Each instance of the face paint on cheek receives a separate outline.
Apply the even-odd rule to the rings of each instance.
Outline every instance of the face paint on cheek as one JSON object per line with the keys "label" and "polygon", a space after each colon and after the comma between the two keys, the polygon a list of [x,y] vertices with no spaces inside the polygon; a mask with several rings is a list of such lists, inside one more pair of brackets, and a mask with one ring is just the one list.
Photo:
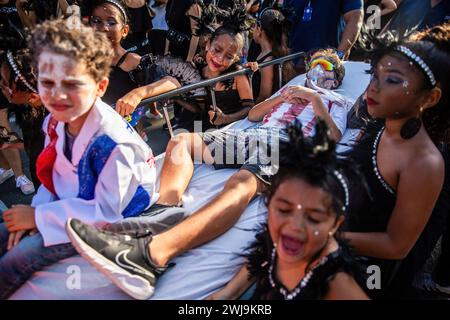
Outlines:
{"label": "face paint on cheek", "polygon": [[308,71],[306,77],[309,83],[314,87],[315,87],[319,86],[319,82],[324,76],[325,78],[325,73],[322,67],[319,65]]}
{"label": "face paint on cheek", "polygon": [[40,66],[41,72],[45,73],[49,73],[53,72],[54,66],[53,62],[45,62],[47,63],[43,63],[41,67]]}
{"label": "face paint on cheek", "polygon": [[307,81],[310,87],[314,89],[317,88],[321,88],[329,90],[333,88],[334,86],[334,79],[332,79],[328,78],[326,73],[322,66],[318,65],[317,65],[307,73],[306,78],[307,76]]}

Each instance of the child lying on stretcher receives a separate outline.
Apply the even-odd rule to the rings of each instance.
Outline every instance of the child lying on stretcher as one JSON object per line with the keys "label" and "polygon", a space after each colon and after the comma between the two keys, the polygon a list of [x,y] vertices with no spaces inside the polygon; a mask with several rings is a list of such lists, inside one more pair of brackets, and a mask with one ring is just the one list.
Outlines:
{"label": "child lying on stretcher", "polygon": [[347,113],[353,103],[350,99],[331,91],[341,86],[345,73],[345,69],[340,59],[330,48],[326,50],[320,50],[313,54],[307,63],[307,68],[306,81],[304,86],[298,85],[287,86],[280,91],[278,95],[258,104],[249,112],[248,119],[254,122],[261,122],[260,127],[283,127],[291,122],[296,118],[302,122],[304,132],[307,136],[311,134],[317,117],[323,119],[330,129],[332,138],[336,141],[340,139],[344,130],[345,130]]}

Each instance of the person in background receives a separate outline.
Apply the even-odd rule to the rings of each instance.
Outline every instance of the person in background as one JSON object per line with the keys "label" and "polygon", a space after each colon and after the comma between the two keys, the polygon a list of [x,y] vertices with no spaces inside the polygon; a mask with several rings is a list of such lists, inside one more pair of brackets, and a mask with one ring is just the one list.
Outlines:
{"label": "person in background", "polygon": [[[288,55],[289,53],[287,40],[288,34],[288,21],[281,12],[275,9],[266,9],[258,16],[257,25],[253,32],[253,41],[261,47],[261,51],[257,57],[248,56],[250,66],[254,60],[258,64]],[[271,66],[255,71],[252,77],[252,86],[253,94],[256,99],[256,103],[262,102],[269,97],[280,88],[279,85],[280,84],[278,71],[275,66]],[[295,76],[295,71],[292,62],[283,63],[282,78],[281,83],[284,85]]]}
{"label": "person in background", "polygon": [[130,30],[128,13],[125,5],[119,0],[94,0],[89,15],[89,25],[95,29],[106,34],[107,38],[111,42],[114,52],[114,57],[112,61],[111,70],[109,77],[109,85],[102,99],[109,105],[115,105],[118,100],[136,87],[136,83],[130,77],[129,72],[136,69],[142,57],[135,53],[126,50],[122,45],[122,40],[127,37]]}
{"label": "person in background", "polygon": [[166,11],[167,0],[150,0],[150,6],[153,10],[155,12],[155,16],[152,20],[152,29],[149,34],[149,37],[151,49],[151,53],[155,55],[164,55],[166,39],[168,28],[167,23],[165,19]]}
{"label": "person in background", "polygon": [[189,62],[191,62],[197,51],[198,41],[198,37],[194,35],[196,27],[196,21],[189,16],[200,17],[201,15],[201,9],[196,0],[168,0],[166,6],[166,21],[169,28],[167,34],[165,54],[169,53],[174,56],[177,56]]}
{"label": "person in background", "polygon": [[[289,36],[289,46],[292,53],[301,52],[307,52],[311,50],[330,47],[336,48],[340,58],[345,59],[349,56],[351,49],[359,34],[363,21],[363,0],[286,0],[282,3],[284,7],[293,9],[294,12],[290,18],[292,22],[292,30]],[[345,23],[340,42],[338,42],[338,30],[341,16],[343,16]],[[299,59],[295,61],[296,67],[298,73],[304,73],[304,62]]]}
{"label": "person in background", "polygon": [[[1,76],[0,85],[3,94],[10,103],[15,106],[10,109],[15,111],[17,121],[22,131],[25,149],[29,159],[30,172],[32,180],[31,182],[23,173],[21,159],[18,150],[6,150],[2,151],[4,158],[0,161],[3,168],[7,161],[16,176],[16,184],[26,196],[35,192],[35,186],[39,187],[40,182],[36,175],[36,160],[44,145],[44,136],[41,129],[45,117],[47,113],[41,101],[36,89],[36,77],[34,68],[32,66],[30,55],[28,49],[22,49],[14,52],[9,50],[0,55]],[[1,125],[6,127],[7,116],[6,109],[3,108],[1,116]],[[10,169],[2,172],[3,180],[12,174]]]}

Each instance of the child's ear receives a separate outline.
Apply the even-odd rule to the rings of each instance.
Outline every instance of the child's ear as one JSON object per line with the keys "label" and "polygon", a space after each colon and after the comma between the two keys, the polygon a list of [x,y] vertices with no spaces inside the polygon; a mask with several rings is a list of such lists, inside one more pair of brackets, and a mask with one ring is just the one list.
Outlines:
{"label": "child's ear", "polygon": [[331,231],[333,235],[335,234],[340,227],[344,221],[345,220],[345,216],[344,215],[340,215],[336,221],[334,226],[333,227]]}
{"label": "child's ear", "polygon": [[109,79],[106,77],[101,80],[101,81],[97,83],[97,96],[102,97],[106,91],[109,83]]}
{"label": "child's ear", "polygon": [[333,89],[337,89],[340,85],[339,81],[336,79],[334,80]]}
{"label": "child's ear", "polygon": [[128,34],[130,29],[129,30],[129,25],[125,25],[122,30],[122,39],[126,38]]}
{"label": "child's ear", "polygon": [[440,87],[438,86],[437,86],[431,90],[430,93],[425,96],[420,104],[423,109],[427,109],[433,107],[437,104],[438,104],[440,100],[442,95],[442,91]]}

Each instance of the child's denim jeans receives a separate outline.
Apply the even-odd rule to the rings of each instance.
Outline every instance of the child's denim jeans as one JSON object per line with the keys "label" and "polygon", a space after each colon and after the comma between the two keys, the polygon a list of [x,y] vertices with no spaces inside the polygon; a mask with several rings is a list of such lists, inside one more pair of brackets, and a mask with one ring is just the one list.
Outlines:
{"label": "child's denim jeans", "polygon": [[76,254],[76,251],[70,243],[47,247],[44,248],[43,239],[40,233],[22,238],[18,244],[7,252],[7,246],[9,234],[4,223],[0,223],[0,299],[6,299],[25,283],[34,273],[41,270],[45,267]]}

